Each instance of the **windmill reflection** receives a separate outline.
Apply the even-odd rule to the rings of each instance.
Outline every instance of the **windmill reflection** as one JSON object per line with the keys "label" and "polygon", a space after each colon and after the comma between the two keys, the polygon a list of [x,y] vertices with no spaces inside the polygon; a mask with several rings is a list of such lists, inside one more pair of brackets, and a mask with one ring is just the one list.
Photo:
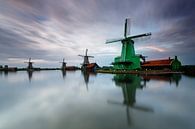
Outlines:
{"label": "windmill reflection", "polygon": [[181,79],[181,75],[179,74],[175,74],[163,76],[158,76],[154,75],[150,76],[150,75],[141,76],[129,74],[118,74],[113,77],[113,81],[114,80],[116,86],[118,86],[122,88],[123,98],[123,103],[118,102],[113,100],[109,100],[108,103],[111,104],[120,105],[124,105],[126,106],[127,120],[129,126],[131,123],[131,121],[129,111],[129,107],[134,109],[146,112],[153,112],[153,109],[150,107],[144,105],[140,105],[136,104],[136,90],[138,89],[142,89],[147,86],[145,84],[151,80],[156,80],[170,82],[170,85],[172,82],[175,83],[177,87],[178,86]]}
{"label": "windmill reflection", "polygon": [[8,75],[8,71],[4,71],[4,76],[7,77]]}
{"label": "windmill reflection", "polygon": [[153,112],[153,110],[152,108],[140,105],[135,105],[136,101],[136,89],[141,89],[145,86],[141,84],[141,77],[139,76],[128,74],[116,74],[113,79],[115,82],[116,86],[118,86],[122,88],[123,98],[123,103],[117,102],[113,100],[109,100],[108,103],[110,104],[121,105],[125,105],[126,107],[127,121],[129,126],[131,124],[131,120],[129,111],[129,107],[131,107],[131,108],[147,112]]}
{"label": "windmill reflection", "polygon": [[124,101],[123,103],[126,105],[132,106],[136,101],[135,96],[136,98],[136,88],[138,88],[142,89],[144,87],[141,84],[141,78],[138,76],[128,74],[125,74],[121,75],[115,75],[113,80],[114,80],[116,85],[121,87],[122,89]]}
{"label": "windmill reflection", "polygon": [[90,76],[96,76],[96,73],[90,72],[85,70],[80,72],[82,73],[82,74],[84,78],[84,81],[86,86],[87,92],[89,89],[88,85]]}
{"label": "windmill reflection", "polygon": [[147,85],[145,84],[151,80],[156,80],[158,81],[169,82],[171,86],[172,82],[173,83],[177,84],[176,85],[177,88],[179,85],[180,80],[182,79],[182,75],[180,74],[167,74],[169,75],[164,76],[166,75],[157,75],[159,76],[155,75],[143,75],[142,78],[144,82],[145,87]]}
{"label": "windmill reflection", "polygon": [[27,71],[29,82],[31,82],[33,75],[33,71],[31,70],[27,70]]}
{"label": "windmill reflection", "polygon": [[3,74],[2,70],[1,72],[0,70],[0,76],[4,75]]}
{"label": "windmill reflection", "polygon": [[66,70],[61,70],[63,79],[65,79],[66,75]]}

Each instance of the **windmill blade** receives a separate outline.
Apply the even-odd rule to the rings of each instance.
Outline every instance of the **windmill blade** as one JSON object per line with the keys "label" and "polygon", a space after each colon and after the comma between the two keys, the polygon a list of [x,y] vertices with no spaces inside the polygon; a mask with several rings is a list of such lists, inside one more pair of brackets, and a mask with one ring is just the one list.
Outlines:
{"label": "windmill blade", "polygon": [[64,60],[66,59],[63,58],[62,62],[58,62],[61,63],[65,63]]}
{"label": "windmill blade", "polygon": [[88,56],[86,57],[94,58],[94,56]]}
{"label": "windmill blade", "polygon": [[132,108],[146,112],[154,112],[154,110],[152,108],[144,106],[137,105],[133,105],[135,106],[132,106]]}
{"label": "windmill blade", "polygon": [[130,18],[126,18],[125,21],[124,34],[125,39],[128,35],[130,35],[130,27],[131,23]]}
{"label": "windmill blade", "polygon": [[84,55],[83,55],[79,55],[77,56],[84,57]]}
{"label": "windmill blade", "polygon": [[67,63],[65,62],[58,62],[61,63]]}
{"label": "windmill blade", "polygon": [[141,58],[148,58],[148,56],[144,56],[141,54],[137,54],[137,56],[139,56]]}
{"label": "windmill blade", "polygon": [[87,57],[88,49],[86,49],[85,53],[85,57],[86,55]]}
{"label": "windmill blade", "polygon": [[[136,105],[131,105],[133,106],[129,106],[134,109],[139,110],[146,112],[154,112],[154,110],[152,108],[144,106]],[[124,106],[124,104],[123,103],[111,100],[107,100],[107,103],[110,104],[122,106]]]}
{"label": "windmill blade", "polygon": [[24,63],[35,63],[31,61],[31,58],[29,58],[28,62],[25,61]]}
{"label": "windmill blade", "polygon": [[35,63],[33,62],[23,62],[26,63]]}
{"label": "windmill blade", "polygon": [[106,44],[110,43],[117,42],[124,40],[124,38],[119,38],[121,39],[114,39],[106,40]]}
{"label": "windmill blade", "polygon": [[128,37],[128,38],[133,39],[142,37],[149,36],[152,34],[150,33],[144,33],[146,34],[141,34],[133,36]]}
{"label": "windmill blade", "polygon": [[124,104],[123,103],[112,100],[107,100],[107,103],[110,104],[122,106],[124,106]]}

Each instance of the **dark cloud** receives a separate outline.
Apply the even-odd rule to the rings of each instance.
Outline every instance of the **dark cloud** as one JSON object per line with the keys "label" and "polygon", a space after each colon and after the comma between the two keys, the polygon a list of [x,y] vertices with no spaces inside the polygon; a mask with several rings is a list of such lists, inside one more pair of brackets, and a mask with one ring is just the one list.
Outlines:
{"label": "dark cloud", "polygon": [[1,56],[1,58],[5,58],[15,57],[26,58],[31,57],[31,56],[36,58],[40,58],[40,56],[47,55],[47,52],[39,49],[40,48],[34,47],[33,49],[33,47],[35,43],[34,41],[31,41],[20,35],[14,33],[8,30],[7,30],[0,28],[0,42],[1,54],[3,57]]}
{"label": "dark cloud", "polygon": [[33,8],[34,9],[35,9],[40,12],[42,12],[46,9],[47,5],[47,0],[10,0],[10,2],[11,2],[17,6],[24,7],[24,5],[28,12],[28,8],[29,10]]}
{"label": "dark cloud", "polygon": [[186,1],[184,0],[174,0],[172,1],[166,0],[161,2],[157,1],[153,3],[153,9],[156,10],[154,14],[155,21],[158,26],[156,27],[160,26],[158,31],[153,33],[153,39],[150,41],[160,46],[167,47],[167,51],[163,53],[158,53],[159,55],[157,56],[163,56],[167,57],[170,56],[177,55],[181,57],[180,59],[185,63],[190,62],[191,64],[195,63],[195,61],[192,60],[193,56],[192,56],[195,50],[194,40],[195,40],[194,36],[195,34],[195,1],[193,0]]}
{"label": "dark cloud", "polygon": [[[161,10],[161,14],[162,13],[164,18],[171,18],[169,19],[176,18],[187,17],[191,17],[195,15],[194,8],[195,10],[195,1],[193,0],[187,0],[189,1],[183,0],[165,0],[167,1],[163,1],[161,4],[160,2],[161,6],[163,4],[163,7],[165,7]],[[165,2],[165,3],[164,5],[163,3]]]}

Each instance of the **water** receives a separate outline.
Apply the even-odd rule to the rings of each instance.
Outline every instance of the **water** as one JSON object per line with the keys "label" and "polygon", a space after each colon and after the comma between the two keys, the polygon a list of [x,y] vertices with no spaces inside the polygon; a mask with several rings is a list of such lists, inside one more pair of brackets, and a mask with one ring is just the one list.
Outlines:
{"label": "water", "polygon": [[190,129],[195,129],[195,84],[195,78],[191,78],[183,75],[164,76],[141,77],[133,75],[92,74],[85,74],[80,71],[63,73],[60,71],[45,71],[29,73],[22,71],[24,72],[10,73],[4,73],[0,72],[0,129],[130,129]]}

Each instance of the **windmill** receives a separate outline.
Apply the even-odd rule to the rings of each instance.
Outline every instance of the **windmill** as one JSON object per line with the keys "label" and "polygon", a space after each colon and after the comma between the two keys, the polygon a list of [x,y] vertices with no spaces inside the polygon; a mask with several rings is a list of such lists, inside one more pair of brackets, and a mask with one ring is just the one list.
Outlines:
{"label": "windmill", "polygon": [[88,49],[86,49],[85,54],[86,55],[77,55],[79,56],[84,58],[84,59],[81,69],[86,69],[88,64],[91,64],[89,62],[89,58],[94,58],[94,56],[89,56],[87,55],[88,51]]}
{"label": "windmill", "polygon": [[137,56],[135,53],[134,45],[134,41],[132,40],[142,37],[150,36],[152,34],[150,33],[141,34],[132,36],[129,35],[129,29],[130,23],[130,19],[126,19],[125,22],[124,34],[124,38],[121,38],[112,40],[108,40],[107,39],[106,44],[121,41],[122,45],[121,56],[115,57],[114,62],[112,63],[114,67],[114,69],[125,70],[130,70],[139,69],[141,68],[140,63],[140,56]]}
{"label": "windmill", "polygon": [[28,63],[27,70],[33,70],[33,63],[35,63],[31,61],[31,59],[30,57],[28,62],[24,62],[24,63]]}
{"label": "windmill", "polygon": [[64,70],[66,70],[66,66],[67,62],[66,64],[64,57],[62,62],[59,63],[62,63],[61,69]]}

